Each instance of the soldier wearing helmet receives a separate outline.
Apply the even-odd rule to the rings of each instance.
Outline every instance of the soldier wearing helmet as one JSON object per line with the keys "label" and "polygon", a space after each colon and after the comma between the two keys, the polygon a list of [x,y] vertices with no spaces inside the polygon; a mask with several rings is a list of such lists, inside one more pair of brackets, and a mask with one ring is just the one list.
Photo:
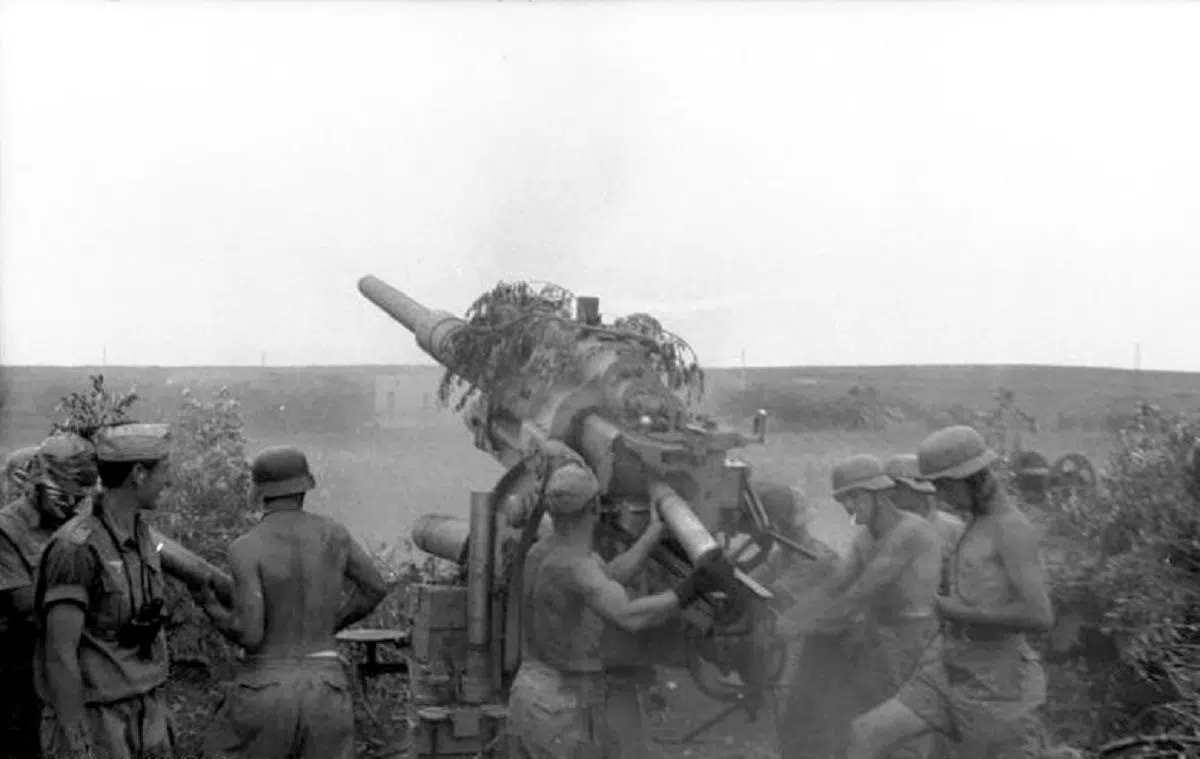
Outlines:
{"label": "soldier wearing helmet", "polygon": [[25,460],[18,464],[20,496],[0,510],[0,603],[4,607],[0,621],[0,676],[5,684],[0,707],[0,756],[38,757],[41,753],[40,740],[41,703],[35,692],[32,665],[37,637],[37,622],[34,610],[34,577],[43,550],[56,529],[72,516],[97,477],[92,445],[78,436],[63,434],[50,437],[39,446],[19,452]]}
{"label": "soldier wearing helmet", "polygon": [[[827,667],[837,660],[842,671],[840,689],[821,681],[821,692],[803,708],[794,700],[788,711],[799,720],[803,711],[822,714],[823,730],[829,731],[827,752],[841,752],[847,743],[851,716],[894,694],[937,635],[937,621],[933,606],[940,578],[941,544],[934,526],[927,520],[897,508],[891,497],[896,484],[877,457],[859,454],[839,462],[832,471],[833,496],[863,529],[855,538],[845,561],[841,563],[829,587],[831,599],[819,613],[797,621],[804,609],[787,614],[787,632],[816,634],[816,647],[821,650]],[[925,743],[905,748],[909,755],[920,755],[929,748]],[[796,690],[812,689],[812,674],[795,684]],[[858,649],[847,651],[846,641],[859,640]],[[835,687],[842,692],[840,701],[830,697]],[[832,673],[818,679],[826,681],[836,676]],[[845,693],[847,683],[853,683],[852,692]]]}
{"label": "soldier wearing helmet", "polygon": [[935,731],[959,743],[961,755],[1000,758],[1038,756],[1036,710],[1046,699],[1046,678],[1040,662],[1025,636],[1050,630],[1053,614],[1040,559],[1037,532],[1026,516],[1007,499],[990,468],[996,457],[973,428],[958,425],[934,432],[917,449],[921,478],[934,484],[941,498],[965,516],[968,524],[952,558],[948,593],[936,597],[936,607],[943,623],[940,655],[925,662],[896,696],[856,720],[849,758],[882,757],[893,744]]}
{"label": "soldier wearing helmet", "polygon": [[931,482],[921,479],[918,458],[915,454],[900,454],[890,458],[884,470],[897,483],[891,494],[893,502],[901,509],[924,517],[935,525],[942,543],[944,560],[948,560],[965,528],[963,520],[938,507],[936,489]]}
{"label": "soldier wearing helmet", "polygon": [[162,690],[169,673],[163,609],[165,596],[161,563],[142,512],[155,509],[162,494],[171,485],[170,432],[167,425],[130,423],[100,429],[93,438],[102,492],[93,498],[92,507],[71,518],[53,535],[42,556],[35,593],[35,609],[44,628],[36,651],[35,674],[39,693],[48,706],[42,747],[50,756],[101,756],[124,757],[171,753],[174,741],[170,714]]}
{"label": "soldier wearing helmet", "polygon": [[1047,500],[1050,469],[1050,465],[1044,456],[1034,451],[1025,451],[1018,455],[1015,462],[1014,471],[1018,491],[1022,499],[1028,504],[1043,504]]}
{"label": "soldier wearing helmet", "polygon": [[[202,606],[217,628],[230,640],[245,650],[242,664],[206,738],[207,755],[324,759],[350,759],[355,756],[353,705],[346,661],[337,653],[335,633],[369,615],[386,596],[386,583],[363,546],[338,521],[303,510],[305,495],[317,485],[304,454],[292,446],[265,449],[252,462],[253,498],[262,503],[264,514],[259,524],[230,544],[229,558],[234,584],[232,607],[224,606],[211,586],[203,592]],[[342,592],[348,580],[353,589],[347,599]]]}
{"label": "soldier wearing helmet", "polygon": [[606,682],[603,639],[606,623],[632,633],[666,622],[703,593],[718,588],[727,577],[717,567],[699,567],[675,589],[631,600],[623,584],[636,570],[663,531],[657,503],[652,505],[650,526],[634,548],[606,564],[592,549],[600,499],[600,486],[589,468],[572,457],[561,457],[545,478],[542,498],[553,525],[553,532],[542,537],[530,550],[524,562],[522,599],[522,660],[510,692],[509,719],[513,756],[519,759],[602,759],[635,755],[646,748],[617,733],[633,730],[640,736],[640,713],[628,714],[625,702],[611,703]]}

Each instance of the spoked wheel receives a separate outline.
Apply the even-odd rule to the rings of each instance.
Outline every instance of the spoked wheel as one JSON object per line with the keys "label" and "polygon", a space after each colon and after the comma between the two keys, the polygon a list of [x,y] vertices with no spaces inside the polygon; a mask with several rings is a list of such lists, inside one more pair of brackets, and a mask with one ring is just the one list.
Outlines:
{"label": "spoked wheel", "polygon": [[754,619],[740,619],[737,632],[730,634],[722,634],[720,625],[713,635],[702,638],[691,638],[686,643],[686,662],[688,671],[700,691],[713,700],[727,703],[744,699],[776,684],[784,674],[788,653],[787,644],[774,633],[774,617],[769,614],[753,614]]}

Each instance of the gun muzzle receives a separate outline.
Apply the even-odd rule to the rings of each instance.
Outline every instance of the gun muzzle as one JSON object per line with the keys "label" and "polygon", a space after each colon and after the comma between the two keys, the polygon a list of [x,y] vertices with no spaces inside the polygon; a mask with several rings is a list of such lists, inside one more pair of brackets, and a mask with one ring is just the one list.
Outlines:
{"label": "gun muzzle", "polygon": [[652,503],[657,504],[665,524],[672,535],[683,548],[693,566],[699,566],[723,553],[721,547],[692,509],[670,486],[663,482],[657,481],[649,484],[649,493]]}
{"label": "gun muzzle", "polygon": [[[446,366],[447,356],[446,350],[450,335],[465,324],[462,320],[444,311],[432,310],[378,278],[367,274],[358,281],[359,292],[393,319],[413,333],[420,348],[440,363]],[[447,367],[456,371],[461,367]]]}

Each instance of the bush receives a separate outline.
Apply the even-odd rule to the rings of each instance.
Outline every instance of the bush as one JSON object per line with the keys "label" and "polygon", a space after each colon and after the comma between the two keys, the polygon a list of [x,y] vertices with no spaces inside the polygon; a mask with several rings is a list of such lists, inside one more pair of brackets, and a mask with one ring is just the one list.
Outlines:
{"label": "bush", "polygon": [[1146,730],[1176,730],[1185,723],[1190,731],[1200,724],[1200,682],[1193,661],[1200,646],[1200,512],[1192,486],[1191,456],[1200,435],[1200,417],[1165,414],[1145,404],[1117,434],[1115,450],[1100,481],[1100,491],[1091,503],[1064,503],[1051,529],[1088,548],[1086,560],[1071,562],[1071,572],[1055,578],[1055,595],[1060,606],[1092,610],[1091,623],[1114,645],[1119,657],[1099,670],[1093,702],[1109,707],[1101,725],[1105,737]]}
{"label": "bush", "polygon": [[[209,400],[196,399],[186,389],[172,429],[173,484],[155,517],[156,523],[166,534],[224,571],[228,571],[226,552],[231,541],[249,529],[257,521],[248,499],[250,479],[245,453],[246,444],[239,404],[226,389],[221,389]],[[173,661],[181,665],[192,664],[223,669],[233,661],[237,651],[211,625],[203,611],[196,606],[181,583],[171,582],[168,586],[168,608],[173,618],[170,640]]]}
{"label": "bush", "polygon": [[841,395],[816,395],[801,387],[758,382],[750,384],[745,390],[731,391],[719,404],[721,413],[736,418],[749,418],[759,409],[767,409],[771,416],[773,424],[784,430],[805,431],[846,430],[882,430],[895,422],[926,418],[926,412],[914,404],[882,396],[875,387],[854,385]]}

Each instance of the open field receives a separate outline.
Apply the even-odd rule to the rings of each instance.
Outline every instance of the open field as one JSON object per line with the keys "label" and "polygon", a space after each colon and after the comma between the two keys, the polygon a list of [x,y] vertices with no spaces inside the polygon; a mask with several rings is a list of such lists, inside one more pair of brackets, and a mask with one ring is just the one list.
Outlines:
{"label": "open field", "polygon": [[[430,407],[440,373],[434,368],[373,367],[280,369],[5,368],[0,369],[0,454],[35,441],[47,431],[55,402],[68,392],[86,390],[88,374],[103,370],[108,386],[121,391],[135,385],[143,400],[139,417],[170,419],[184,389],[205,397],[225,385],[242,403],[250,452],[285,441],[307,450],[319,485],[309,502],[314,510],[342,520],[365,542],[374,546],[403,546],[416,517],[433,512],[466,516],[470,490],[488,490],[502,473],[499,465],[475,449],[457,413]],[[957,404],[988,409],[999,386],[1013,389],[1022,408],[1045,420],[1060,412],[1102,415],[1116,408],[1131,407],[1136,387],[1141,397],[1171,409],[1200,406],[1200,375],[1146,373],[1136,378],[1131,372],[1033,367],[918,367],[914,368],[752,369],[745,374],[746,387],[759,389],[800,388],[816,397],[839,397],[855,384],[875,386],[882,395],[931,410]],[[813,509],[812,533],[837,548],[850,539],[844,513],[828,496],[830,466],[843,456],[864,451],[882,456],[912,450],[928,432],[928,419],[911,419],[877,431],[809,431],[773,428],[766,443],[739,451],[761,477],[795,485],[807,493]],[[752,724],[738,714],[714,728],[707,743],[691,747],[660,747],[662,756],[775,757],[773,729],[769,715]],[[1061,431],[1048,424],[1025,441],[1051,458],[1068,451],[1081,451],[1102,467],[1112,444],[1107,432]],[[679,671],[665,677],[679,686],[668,690],[669,718],[661,733],[677,735],[721,708],[702,697]],[[375,378],[381,374],[408,374],[410,395],[395,399],[401,421],[394,427],[381,427],[375,409]],[[711,373],[705,410],[745,429],[749,422],[722,414],[728,400],[742,391],[741,371],[719,370]],[[196,699],[185,685],[178,699]]]}
{"label": "open field", "polygon": [[[56,401],[69,392],[85,390],[89,373],[103,372],[108,386],[121,390],[135,388],[141,398],[138,414],[145,419],[170,419],[184,390],[203,397],[226,386],[241,403],[250,451],[283,442],[300,445],[309,453],[320,487],[311,499],[313,508],[344,520],[353,531],[374,544],[403,542],[415,517],[430,511],[465,515],[470,489],[488,490],[502,472],[497,464],[474,447],[458,415],[431,402],[441,372],[430,367],[201,368],[61,368],[1,367],[0,376],[0,454],[38,439],[48,428]],[[818,398],[842,395],[854,384],[872,385],[885,395],[934,409],[956,403],[986,409],[997,387],[1013,388],[1023,408],[1042,418],[1051,418],[1060,406],[1103,413],[1115,405],[1128,405],[1136,381],[1147,398],[1167,406],[1197,405],[1200,394],[1200,374],[1144,373],[1138,381],[1130,371],[1044,367],[845,368],[750,369],[745,376],[750,388],[800,388]],[[767,443],[738,452],[764,477],[800,486],[817,504],[828,493],[828,470],[834,459],[860,451],[885,455],[912,449],[928,431],[925,422],[912,421],[875,432],[772,430]],[[1099,463],[1108,446],[1106,433],[1057,432],[1049,425],[1028,443],[1051,457],[1070,450],[1082,451]],[[401,426],[380,429],[375,411],[375,377],[396,374],[412,376],[407,396],[395,399]],[[730,419],[721,413],[728,399],[740,390],[741,371],[717,369],[709,374],[709,390],[701,407],[733,425],[748,427],[746,419]]]}

